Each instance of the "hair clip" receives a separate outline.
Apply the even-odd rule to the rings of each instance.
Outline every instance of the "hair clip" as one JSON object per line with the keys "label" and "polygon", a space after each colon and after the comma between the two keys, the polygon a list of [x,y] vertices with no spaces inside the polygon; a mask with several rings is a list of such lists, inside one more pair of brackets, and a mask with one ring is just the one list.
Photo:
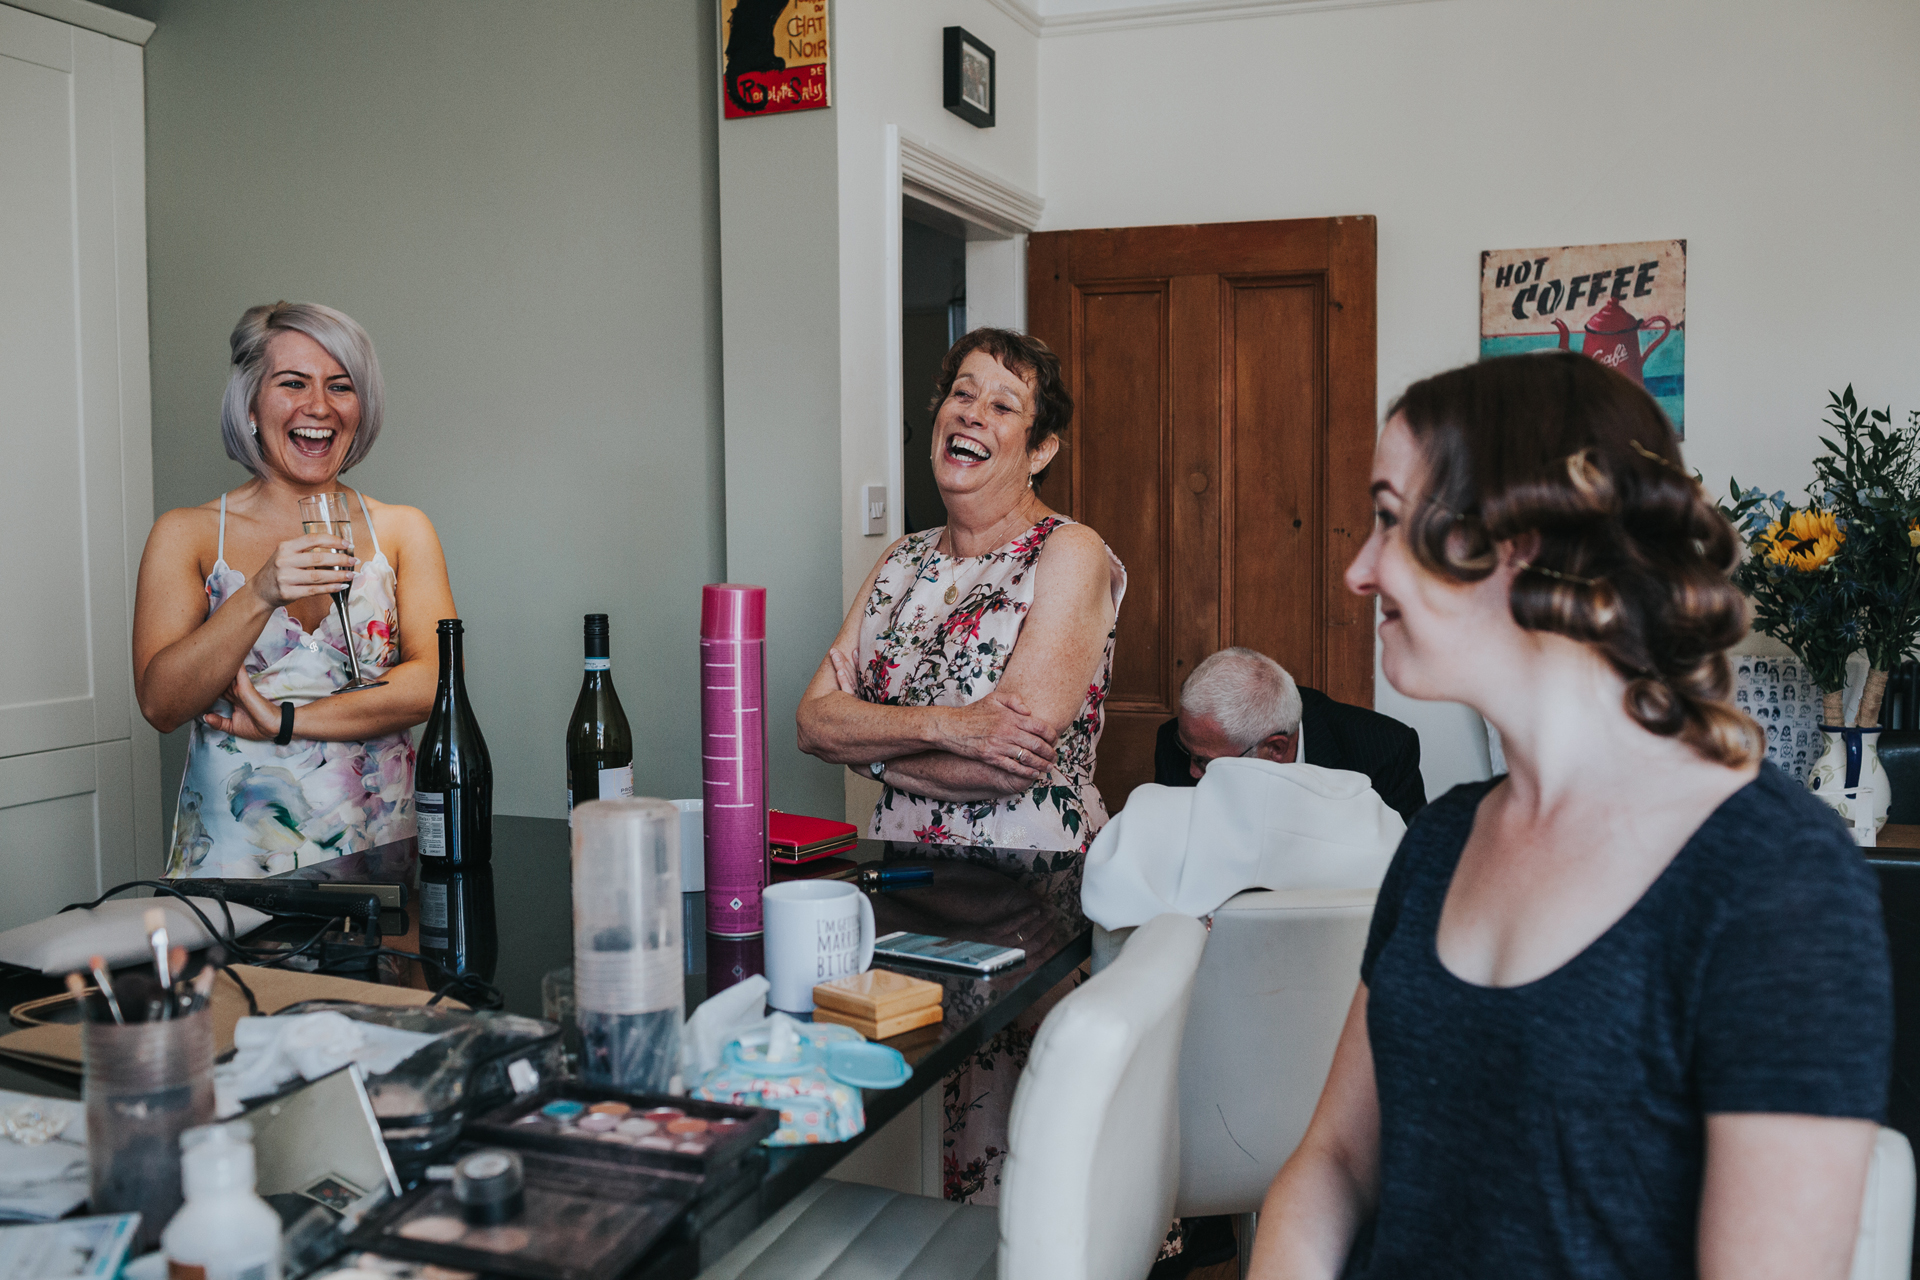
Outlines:
{"label": "hair clip", "polygon": [[1536,565],[1528,561],[1517,561],[1518,570],[1535,572],[1558,580],[1587,587],[1593,587],[1599,585],[1603,579],[1595,577],[1584,577],[1566,573],[1542,566]]}
{"label": "hair clip", "polygon": [[1636,439],[1630,439],[1630,443],[1634,450],[1643,457],[1674,472],[1690,482],[1694,481],[1695,477],[1687,472],[1682,466],[1659,454],[1646,448]]}

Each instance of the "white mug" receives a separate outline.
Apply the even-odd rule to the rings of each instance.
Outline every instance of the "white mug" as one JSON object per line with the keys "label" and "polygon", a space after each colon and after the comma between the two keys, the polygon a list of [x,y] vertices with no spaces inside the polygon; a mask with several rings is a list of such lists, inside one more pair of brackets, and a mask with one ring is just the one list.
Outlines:
{"label": "white mug", "polygon": [[774,884],[762,891],[765,970],[770,986],[768,1005],[789,1014],[813,1011],[812,989],[816,984],[865,971],[871,965],[875,941],[875,926],[871,902],[858,888],[846,881],[806,880]]}

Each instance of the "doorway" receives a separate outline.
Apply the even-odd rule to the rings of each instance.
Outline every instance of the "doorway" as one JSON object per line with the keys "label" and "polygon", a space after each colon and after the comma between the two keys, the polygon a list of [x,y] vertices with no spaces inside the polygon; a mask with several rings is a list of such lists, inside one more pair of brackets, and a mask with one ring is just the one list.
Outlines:
{"label": "doorway", "polygon": [[966,276],[967,243],[963,238],[914,218],[910,206],[903,215],[901,231],[902,482],[904,532],[913,533],[946,524],[946,512],[933,476],[931,454],[932,400],[945,352],[967,331]]}
{"label": "doorway", "polygon": [[1275,658],[1303,684],[1342,702],[1372,706],[1374,665],[1373,604],[1346,591],[1341,576],[1367,535],[1371,519],[1367,482],[1376,428],[1375,219],[1367,217],[1034,233],[1028,244],[1028,314],[1031,330],[1059,353],[1077,407],[1072,427],[1040,493],[1048,503],[1097,530],[1126,565],[1130,581],[1120,617],[1096,781],[1110,812],[1119,810],[1134,787],[1152,779],[1156,729],[1175,714],[1179,687],[1194,665],[1219,648],[1243,644]]}

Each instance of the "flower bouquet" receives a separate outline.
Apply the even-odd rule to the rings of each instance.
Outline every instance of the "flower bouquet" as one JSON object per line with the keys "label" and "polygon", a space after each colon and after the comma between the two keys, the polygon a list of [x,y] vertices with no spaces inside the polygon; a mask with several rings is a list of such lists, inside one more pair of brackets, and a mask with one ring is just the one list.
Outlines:
{"label": "flower bouquet", "polygon": [[1859,727],[1877,726],[1889,671],[1898,665],[1920,637],[1920,411],[1905,428],[1892,428],[1890,411],[1863,409],[1850,386],[1831,397],[1822,453],[1814,459],[1816,477],[1805,506],[1787,503],[1783,491],[1768,495],[1732,482],[1730,504],[1721,507],[1745,537],[1749,550],[1733,579],[1753,599],[1756,627],[1787,644],[1802,660],[1823,693],[1824,724],[1842,725],[1846,659],[1864,647],[1871,667],[1856,719]]}

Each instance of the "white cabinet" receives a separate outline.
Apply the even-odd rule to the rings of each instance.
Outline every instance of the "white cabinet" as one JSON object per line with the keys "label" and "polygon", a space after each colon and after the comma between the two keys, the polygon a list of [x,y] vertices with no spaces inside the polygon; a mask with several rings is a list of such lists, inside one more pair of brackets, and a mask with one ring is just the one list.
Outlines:
{"label": "white cabinet", "polygon": [[136,874],[156,874],[160,866],[157,738],[133,705],[129,657],[132,593],[140,550],[152,519],[144,206],[142,49],[134,44],[0,3],[0,703],[0,929],[32,919]]}

